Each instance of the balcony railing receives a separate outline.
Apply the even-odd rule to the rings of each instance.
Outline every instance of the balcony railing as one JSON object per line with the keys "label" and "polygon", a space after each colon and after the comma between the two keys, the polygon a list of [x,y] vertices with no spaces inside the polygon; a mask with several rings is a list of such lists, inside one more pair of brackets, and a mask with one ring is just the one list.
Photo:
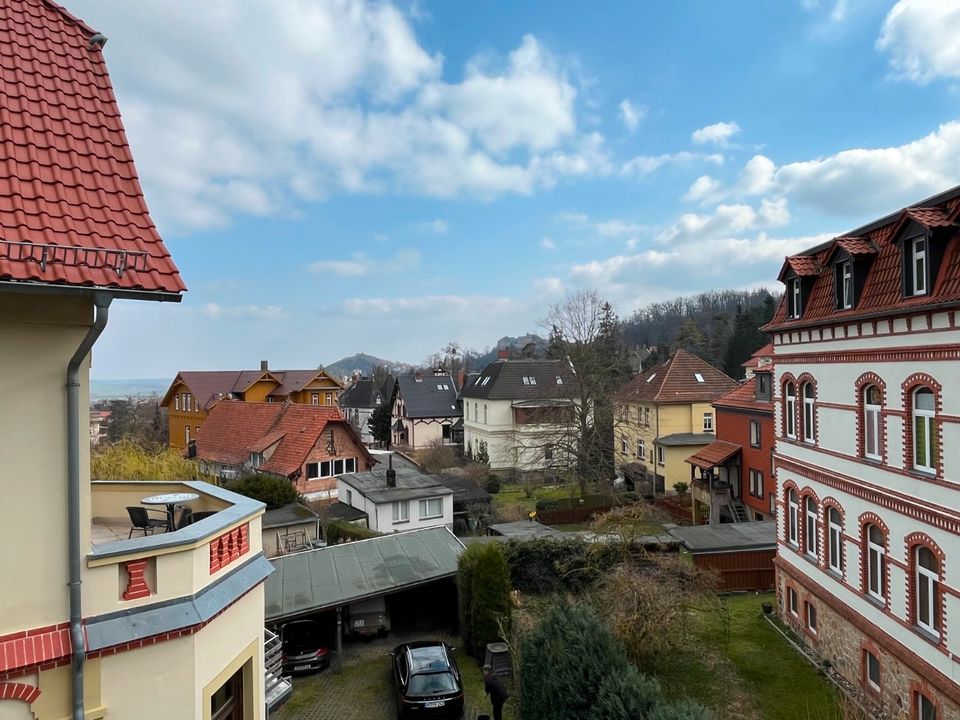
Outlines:
{"label": "balcony railing", "polygon": [[265,691],[264,695],[268,712],[271,711],[288,698],[292,691],[292,683],[290,678],[282,676],[282,647],[280,637],[266,628],[264,634],[264,671]]}

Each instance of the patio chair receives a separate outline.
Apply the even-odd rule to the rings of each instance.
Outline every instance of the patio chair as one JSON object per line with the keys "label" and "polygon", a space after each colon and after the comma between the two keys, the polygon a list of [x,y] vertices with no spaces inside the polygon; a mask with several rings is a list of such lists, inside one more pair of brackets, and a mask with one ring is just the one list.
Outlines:
{"label": "patio chair", "polygon": [[193,512],[191,508],[187,507],[181,507],[179,517],[175,527],[178,530],[191,524],[193,520],[192,516]]}
{"label": "patio chair", "polygon": [[152,534],[157,528],[167,528],[166,512],[163,519],[153,518],[149,516],[147,508],[135,506],[126,507],[132,526],[128,535],[128,539],[131,539],[133,531],[139,529],[143,531],[144,536]]}
{"label": "patio chair", "polygon": [[201,520],[216,514],[217,511],[197,511],[192,513],[192,518],[191,522],[195,523]]}

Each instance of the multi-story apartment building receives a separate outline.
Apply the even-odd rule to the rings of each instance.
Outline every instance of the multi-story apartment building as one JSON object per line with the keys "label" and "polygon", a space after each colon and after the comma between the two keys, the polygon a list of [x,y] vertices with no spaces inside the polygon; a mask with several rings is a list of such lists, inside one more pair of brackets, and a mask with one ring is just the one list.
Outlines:
{"label": "multi-story apartment building", "polygon": [[[271,568],[259,549],[262,504],[203,483],[91,483],[88,426],[90,350],[105,327],[115,298],[178,302],[185,286],[147,211],[102,52],[105,38],[48,0],[21,0],[3,5],[0,20],[0,81],[3,110],[0,137],[4,158],[0,178],[0,422],[0,477],[6,485],[0,517],[0,609],[0,716],[5,720],[60,720],[64,718],[98,718],[257,720],[264,717],[263,581]],[[181,529],[127,539],[133,529],[125,509],[156,493],[184,493],[182,500],[209,517]]]}
{"label": "multi-story apartment building", "polygon": [[464,416],[464,449],[476,457],[483,442],[488,454],[491,469],[518,473],[547,472],[567,465],[570,445],[579,435],[575,403],[579,401],[579,381],[568,362],[559,360],[507,359],[503,357],[491,363],[478,375],[471,376],[461,392]]}
{"label": "multi-story apartment building", "polygon": [[787,292],[768,330],[775,343],[775,401],[779,547],[776,565],[782,616],[808,644],[889,717],[925,720],[960,717],[960,639],[954,627],[960,617],[960,320],[960,188],[956,188],[787,259],[780,275]]}
{"label": "multi-story apartment building", "polygon": [[686,462],[687,457],[715,440],[715,411],[711,404],[717,397],[737,387],[737,383],[722,372],[688,351],[680,349],[665,361],[641,373],[615,395],[614,431],[615,435],[615,460],[618,470],[650,483],[657,493],[672,492],[675,482],[690,482],[690,467]]}
{"label": "multi-story apartment building", "polygon": [[185,449],[198,434],[214,403],[225,398],[250,402],[288,402],[318,406],[336,407],[342,386],[338,380],[323,370],[270,370],[267,361],[261,361],[260,370],[227,371],[179,371],[161,402],[168,416],[169,443],[172,448]]}

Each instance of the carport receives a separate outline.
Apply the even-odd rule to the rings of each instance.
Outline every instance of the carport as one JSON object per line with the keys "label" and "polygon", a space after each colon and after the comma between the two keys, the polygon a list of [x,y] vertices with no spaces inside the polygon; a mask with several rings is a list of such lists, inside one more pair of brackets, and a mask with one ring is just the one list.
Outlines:
{"label": "carport", "polygon": [[352,603],[413,589],[452,578],[456,575],[458,559],[465,546],[445,527],[416,530],[336,545],[272,559],[276,571],[268,577],[265,586],[265,614],[268,625],[333,610],[337,616],[337,657],[342,658],[342,609]]}

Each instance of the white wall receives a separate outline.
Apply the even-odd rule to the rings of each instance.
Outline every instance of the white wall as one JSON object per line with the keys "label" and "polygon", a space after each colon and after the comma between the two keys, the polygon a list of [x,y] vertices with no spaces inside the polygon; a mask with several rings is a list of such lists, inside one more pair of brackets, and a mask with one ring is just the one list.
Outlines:
{"label": "white wall", "polygon": [[[338,489],[340,501],[366,512],[368,516],[368,524],[370,529],[382,533],[405,531],[431,527],[446,526],[452,529],[453,525],[453,495],[444,489],[449,494],[433,496],[442,498],[442,516],[429,519],[421,519],[419,512],[419,499],[409,500],[409,518],[407,522],[393,523],[392,503],[374,503],[343,481],[338,479]],[[348,502],[348,490],[353,494]]]}

